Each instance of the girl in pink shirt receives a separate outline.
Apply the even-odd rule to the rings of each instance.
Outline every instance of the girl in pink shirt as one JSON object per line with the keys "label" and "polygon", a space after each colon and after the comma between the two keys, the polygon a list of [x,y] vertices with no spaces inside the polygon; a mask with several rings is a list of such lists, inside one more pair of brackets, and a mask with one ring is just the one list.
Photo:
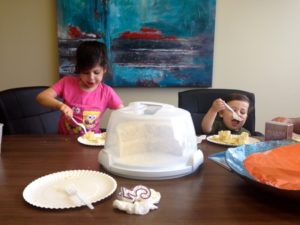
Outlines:
{"label": "girl in pink shirt", "polygon": [[[121,99],[111,87],[103,83],[102,84],[103,77],[107,70],[108,63],[106,50],[106,46],[102,43],[94,41],[86,41],[79,45],[76,54],[76,72],[80,76],[66,76],[60,80],[51,87],[37,95],[37,101],[44,106],[59,109],[62,113],[59,123],[59,134],[82,134],[83,132],[80,127],[75,124],[71,119],[72,117],[79,122],[84,124],[87,130],[97,133],[101,132],[99,128],[100,121],[103,114],[107,108],[112,109],[118,109],[124,106]],[[61,97],[62,101],[56,98]]]}

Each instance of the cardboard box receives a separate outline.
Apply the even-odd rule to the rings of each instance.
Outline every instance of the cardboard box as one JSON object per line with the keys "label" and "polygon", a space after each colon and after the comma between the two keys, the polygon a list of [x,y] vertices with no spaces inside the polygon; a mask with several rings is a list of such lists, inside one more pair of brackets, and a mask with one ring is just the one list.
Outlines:
{"label": "cardboard box", "polygon": [[287,123],[278,122],[274,121],[267,121],[265,125],[265,139],[266,141],[271,140],[277,140],[290,139],[292,138],[293,130],[293,124]]}

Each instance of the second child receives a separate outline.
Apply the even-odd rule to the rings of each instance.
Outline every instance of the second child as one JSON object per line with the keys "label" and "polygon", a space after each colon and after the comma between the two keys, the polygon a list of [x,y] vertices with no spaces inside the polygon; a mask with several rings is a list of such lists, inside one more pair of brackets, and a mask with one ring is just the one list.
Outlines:
{"label": "second child", "polygon": [[[249,110],[251,106],[250,105],[250,101],[248,97],[244,95],[236,93],[231,93],[233,94],[228,95],[224,102],[224,99],[219,98],[214,101],[212,105],[208,111],[205,115],[202,121],[201,126],[203,133],[208,134],[218,134],[219,131],[224,130],[230,130],[232,134],[241,134],[242,132],[246,132],[250,134],[250,132],[243,127],[247,119]],[[232,112],[228,110],[225,106],[225,102],[234,110],[241,119],[240,121],[233,118]]]}

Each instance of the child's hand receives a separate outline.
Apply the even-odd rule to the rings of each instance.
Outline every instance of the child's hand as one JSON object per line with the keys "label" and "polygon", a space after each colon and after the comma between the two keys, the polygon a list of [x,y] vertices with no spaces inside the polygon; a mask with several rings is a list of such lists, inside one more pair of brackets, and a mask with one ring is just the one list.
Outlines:
{"label": "child's hand", "polygon": [[211,107],[213,111],[218,112],[225,109],[225,105],[223,100],[220,98],[217,99],[213,102],[212,107]]}
{"label": "child's hand", "polygon": [[72,118],[73,116],[73,111],[70,107],[65,104],[62,104],[60,107],[60,111],[68,118]]}
{"label": "child's hand", "polygon": [[280,122],[285,123],[292,123],[292,120],[288,118],[284,117],[275,117],[277,118],[273,118],[272,121]]}

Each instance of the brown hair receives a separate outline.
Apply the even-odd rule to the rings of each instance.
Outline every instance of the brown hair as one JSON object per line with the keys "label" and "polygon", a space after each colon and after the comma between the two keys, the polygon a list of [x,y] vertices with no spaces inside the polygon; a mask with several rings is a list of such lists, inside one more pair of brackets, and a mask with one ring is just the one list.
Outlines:
{"label": "brown hair", "polygon": [[77,49],[76,54],[76,73],[79,73],[83,71],[88,70],[92,68],[97,65],[99,65],[104,68],[107,69],[108,60],[107,57],[107,52],[106,45],[103,43],[95,41],[86,41],[81,43]]}
{"label": "brown hair", "polygon": [[247,102],[249,104],[248,113],[252,111],[252,105],[250,99],[245,95],[238,93],[232,93],[228,95],[227,95],[225,99],[225,102],[228,103],[228,102],[236,100],[241,101]]}

